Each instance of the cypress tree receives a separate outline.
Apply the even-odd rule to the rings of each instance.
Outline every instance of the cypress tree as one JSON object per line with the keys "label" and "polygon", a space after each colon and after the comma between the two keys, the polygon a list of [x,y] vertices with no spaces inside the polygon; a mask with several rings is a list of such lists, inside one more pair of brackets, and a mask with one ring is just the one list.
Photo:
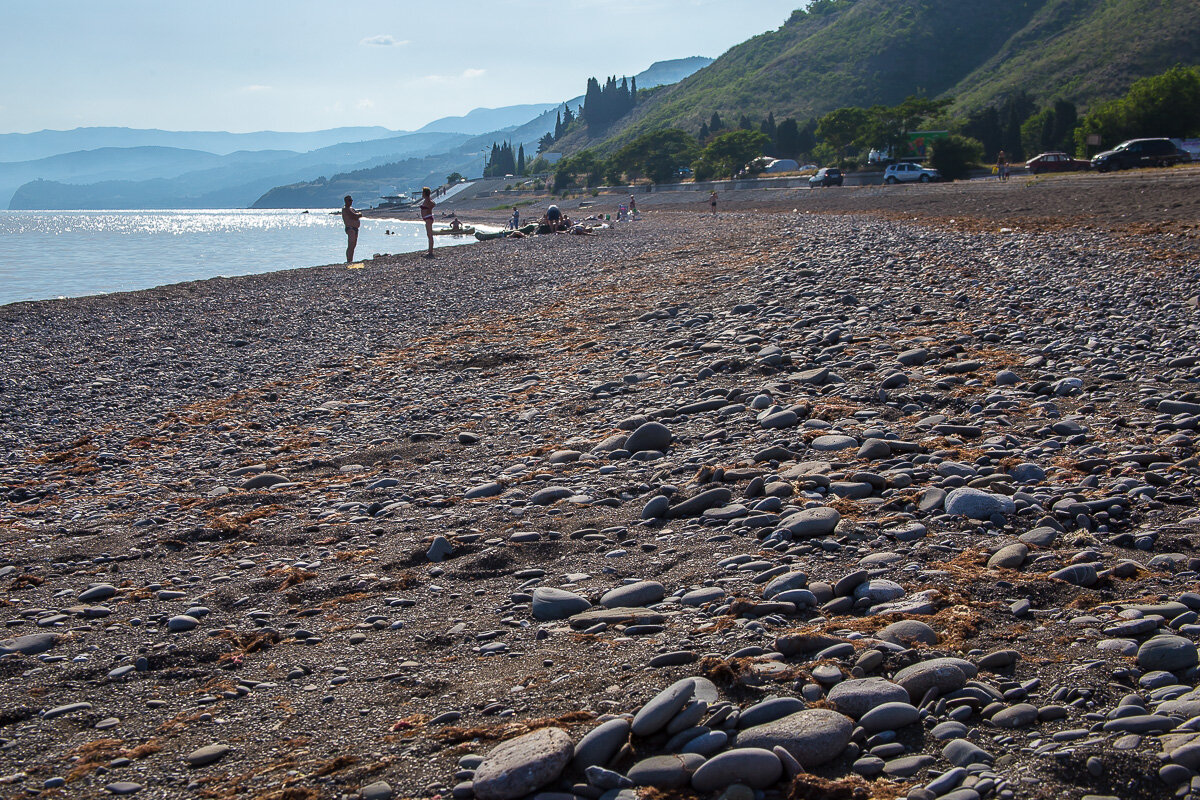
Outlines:
{"label": "cypress tree", "polygon": [[776,155],[781,158],[796,158],[801,151],[800,142],[800,132],[798,122],[793,118],[787,118],[776,127],[775,144]]}

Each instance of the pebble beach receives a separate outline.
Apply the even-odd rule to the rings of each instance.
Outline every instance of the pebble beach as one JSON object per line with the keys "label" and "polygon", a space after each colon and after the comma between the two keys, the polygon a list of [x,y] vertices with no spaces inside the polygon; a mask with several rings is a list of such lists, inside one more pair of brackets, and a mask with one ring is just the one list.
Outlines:
{"label": "pebble beach", "polygon": [[878,189],[725,193],[715,218],[667,195],[638,198],[644,219],[593,236],[551,236],[368,259],[362,269],[331,266],[180,284],[139,292],[0,307],[0,796],[181,798],[546,800],[1122,798],[1200,797],[1200,283],[1196,175],[1171,172],[1155,186],[1131,176]]}

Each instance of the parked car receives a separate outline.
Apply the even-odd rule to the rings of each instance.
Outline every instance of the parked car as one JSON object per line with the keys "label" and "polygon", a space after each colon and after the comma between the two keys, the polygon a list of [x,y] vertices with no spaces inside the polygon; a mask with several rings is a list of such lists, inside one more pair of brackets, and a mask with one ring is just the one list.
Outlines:
{"label": "parked car", "polygon": [[1076,159],[1063,152],[1046,152],[1038,155],[1026,161],[1026,167],[1032,174],[1036,175],[1048,172],[1058,172],[1081,171],[1090,169],[1091,161]]}
{"label": "parked car", "polygon": [[1101,172],[1138,167],[1165,167],[1182,162],[1184,159],[1176,145],[1167,138],[1128,139],[1113,149],[1094,156],[1091,161],[1092,166]]}
{"label": "parked car", "polygon": [[1181,151],[1186,155],[1184,163],[1200,161],[1200,138],[1180,139],[1174,138],[1170,140]]}
{"label": "parked car", "polygon": [[799,170],[800,165],[795,159],[773,159],[768,162],[763,169],[764,173],[775,173],[794,172]]}
{"label": "parked car", "polygon": [[931,181],[941,180],[941,175],[936,169],[928,168],[916,163],[905,162],[887,165],[884,175],[884,184],[895,184],[903,182],[916,182],[927,183]]}
{"label": "parked car", "polygon": [[830,167],[826,167],[818,170],[808,181],[810,188],[818,186],[826,187],[833,186],[842,186],[844,179],[842,171],[838,168]]}

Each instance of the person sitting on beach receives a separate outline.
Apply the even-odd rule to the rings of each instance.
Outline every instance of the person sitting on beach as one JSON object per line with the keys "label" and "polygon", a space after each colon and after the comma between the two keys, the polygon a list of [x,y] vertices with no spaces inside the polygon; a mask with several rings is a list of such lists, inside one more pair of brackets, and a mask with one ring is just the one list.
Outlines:
{"label": "person sitting on beach", "polygon": [[463,226],[460,220],[455,216],[454,216],[449,226],[451,231],[458,232],[462,230]]}
{"label": "person sitting on beach", "polygon": [[428,240],[428,250],[425,257],[433,257],[434,253],[433,234],[433,228],[434,216],[433,211],[436,205],[431,196],[431,191],[429,187],[423,187],[422,192],[422,200],[420,204],[420,214],[425,224]]}
{"label": "person sitting on beach", "polygon": [[352,207],[352,196],[346,195],[344,199],[344,206],[341,210],[341,216],[343,220],[348,242],[346,254],[346,263],[353,263],[354,253],[361,223],[362,213]]}

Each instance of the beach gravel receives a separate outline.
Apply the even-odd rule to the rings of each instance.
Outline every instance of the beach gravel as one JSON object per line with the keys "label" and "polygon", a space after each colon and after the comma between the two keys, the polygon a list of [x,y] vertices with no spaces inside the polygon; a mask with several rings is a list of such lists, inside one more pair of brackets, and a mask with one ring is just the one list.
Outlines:
{"label": "beach gravel", "polygon": [[0,307],[0,620],[0,795],[313,798],[404,797],[635,800],[641,781],[738,800],[849,795],[968,799],[1192,797],[1200,706],[1200,511],[1200,279],[1194,172],[1148,170],[1139,175],[1046,177],[1028,182],[730,192],[719,216],[689,212],[686,192],[644,192],[641,221],[589,236],[533,237],[341,265],[188,283],[140,292]]}

